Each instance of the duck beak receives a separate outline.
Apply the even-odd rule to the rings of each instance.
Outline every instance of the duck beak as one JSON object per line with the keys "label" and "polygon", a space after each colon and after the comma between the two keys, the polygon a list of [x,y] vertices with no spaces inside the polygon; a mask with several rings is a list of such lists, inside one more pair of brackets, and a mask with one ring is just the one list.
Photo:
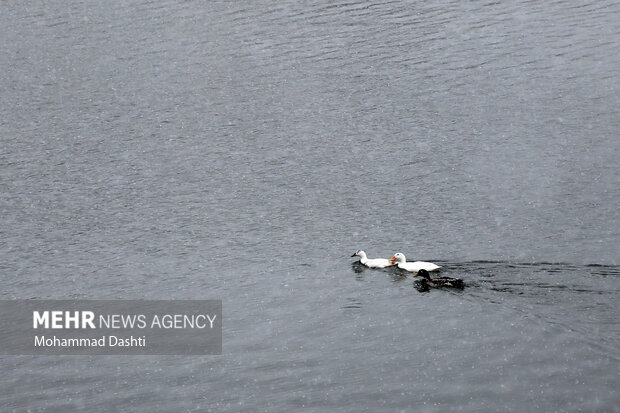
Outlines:
{"label": "duck beak", "polygon": [[394,263],[396,259],[397,258],[393,256],[393,257],[388,260],[393,263]]}
{"label": "duck beak", "polygon": [[412,276],[415,277],[419,276],[419,272],[416,272],[416,274]]}
{"label": "duck beak", "polygon": [[352,256],[351,254],[351,257],[355,257],[356,256],[355,252]]}

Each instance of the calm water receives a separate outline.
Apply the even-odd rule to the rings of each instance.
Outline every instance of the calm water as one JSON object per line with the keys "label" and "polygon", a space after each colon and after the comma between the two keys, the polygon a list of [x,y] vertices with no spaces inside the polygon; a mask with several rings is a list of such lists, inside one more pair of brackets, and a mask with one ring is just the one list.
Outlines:
{"label": "calm water", "polygon": [[[620,216],[618,204],[620,197],[620,5],[614,1],[492,2],[292,2],[56,1],[4,1],[0,6],[0,298],[222,299],[224,304],[224,355],[200,357],[1,357],[0,404],[1,411],[322,411],[620,411]],[[433,291],[422,294],[395,272],[360,269],[349,256],[358,248],[383,258],[401,250],[411,259],[433,260],[444,266],[444,274],[463,278],[469,286],[463,292]]]}

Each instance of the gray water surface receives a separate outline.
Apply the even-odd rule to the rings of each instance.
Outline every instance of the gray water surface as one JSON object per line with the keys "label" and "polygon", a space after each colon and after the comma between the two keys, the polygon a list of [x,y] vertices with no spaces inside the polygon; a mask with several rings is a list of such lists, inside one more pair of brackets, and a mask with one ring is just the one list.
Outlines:
{"label": "gray water surface", "polygon": [[[202,357],[2,357],[1,411],[382,411],[620,411],[620,217],[618,203],[620,196],[620,5],[614,1],[494,2],[343,2],[57,1],[2,2],[0,9],[0,299],[223,299],[224,355]],[[417,292],[411,280],[391,270],[367,270],[348,257],[361,247],[371,256],[387,257],[397,251],[442,265],[444,274],[465,279],[466,290]]]}

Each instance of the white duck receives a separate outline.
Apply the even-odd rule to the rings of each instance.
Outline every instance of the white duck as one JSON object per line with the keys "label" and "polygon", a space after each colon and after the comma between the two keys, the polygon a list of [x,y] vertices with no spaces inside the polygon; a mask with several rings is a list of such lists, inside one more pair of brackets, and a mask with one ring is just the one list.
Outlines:
{"label": "white duck", "polygon": [[420,261],[410,262],[406,262],[406,258],[404,254],[400,253],[396,253],[393,257],[388,260],[392,263],[396,263],[399,268],[411,272],[417,272],[423,269],[430,272],[439,270],[441,267],[433,263]]}
{"label": "white duck", "polygon": [[383,268],[395,265],[394,263],[387,259],[381,258],[371,259],[367,258],[366,253],[362,250],[357,250],[351,257],[359,256],[361,264],[365,265],[366,267],[373,268]]}

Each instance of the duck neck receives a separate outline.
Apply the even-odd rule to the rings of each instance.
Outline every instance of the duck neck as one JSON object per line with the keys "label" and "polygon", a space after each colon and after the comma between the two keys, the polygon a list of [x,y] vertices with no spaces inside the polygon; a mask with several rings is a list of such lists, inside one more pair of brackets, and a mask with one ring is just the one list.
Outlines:
{"label": "duck neck", "polygon": [[367,256],[365,252],[364,251],[360,251],[358,255],[360,256],[360,262],[365,263],[367,259]]}

